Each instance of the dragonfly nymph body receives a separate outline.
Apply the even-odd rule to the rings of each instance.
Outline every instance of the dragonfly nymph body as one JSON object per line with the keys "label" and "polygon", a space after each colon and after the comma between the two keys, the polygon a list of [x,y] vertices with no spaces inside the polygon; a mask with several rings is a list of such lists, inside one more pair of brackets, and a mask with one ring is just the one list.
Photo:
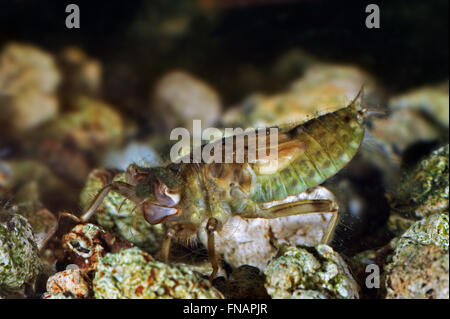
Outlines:
{"label": "dragonfly nymph body", "polygon": [[[163,259],[168,260],[171,239],[190,240],[196,235],[200,227],[206,227],[208,238],[208,252],[213,268],[211,279],[217,274],[219,264],[214,247],[214,232],[219,231],[232,215],[239,215],[246,218],[272,218],[311,213],[334,213],[322,241],[325,243],[329,241],[337,222],[338,209],[334,202],[322,199],[298,200],[298,194],[320,184],[335,174],[348,164],[358,151],[364,137],[363,112],[359,107],[358,97],[349,105],[334,112],[320,116],[288,129],[280,129],[277,133],[277,151],[276,164],[270,160],[257,158],[253,162],[245,161],[241,163],[204,163],[172,163],[165,167],[153,168],[142,168],[132,164],[127,171],[127,182],[113,182],[102,189],[82,216],[81,221],[86,222],[96,211],[109,191],[117,192],[135,202],[139,210],[149,224],[167,223],[167,232],[160,253]],[[264,138],[271,138],[267,132]]]}

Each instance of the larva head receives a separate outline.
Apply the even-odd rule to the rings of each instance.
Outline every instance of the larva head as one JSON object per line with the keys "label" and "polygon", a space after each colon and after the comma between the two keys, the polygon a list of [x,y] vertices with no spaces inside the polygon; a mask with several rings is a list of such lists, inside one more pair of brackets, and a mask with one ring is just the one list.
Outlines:
{"label": "larva head", "polygon": [[362,125],[368,117],[375,115],[385,115],[386,113],[384,110],[372,108],[367,106],[363,104],[364,94],[364,86],[362,86],[355,98],[352,101],[348,107],[354,113],[355,113],[357,121]]}

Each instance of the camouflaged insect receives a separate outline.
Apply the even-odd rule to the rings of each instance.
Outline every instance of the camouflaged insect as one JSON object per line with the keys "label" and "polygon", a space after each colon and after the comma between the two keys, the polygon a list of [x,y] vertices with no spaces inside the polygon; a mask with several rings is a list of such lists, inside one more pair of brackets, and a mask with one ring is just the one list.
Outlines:
{"label": "camouflaged insect", "polygon": [[[257,156],[255,161],[249,161],[248,152],[244,155],[244,163],[237,163],[236,149],[230,154],[221,153],[222,162],[193,162],[194,154],[187,155],[191,160],[187,162],[172,163],[165,167],[153,168],[143,168],[136,165],[130,165],[122,179],[114,181],[101,188],[80,219],[85,222],[102,206],[107,208],[109,202],[103,203],[107,197],[122,196],[128,199],[127,205],[132,203],[150,225],[165,223],[166,234],[161,246],[161,256],[167,262],[172,238],[187,242],[195,240],[199,229],[205,227],[207,234],[207,248],[213,268],[212,279],[219,269],[219,264],[215,251],[214,232],[219,231],[232,215],[236,215],[247,218],[270,218],[313,213],[334,213],[322,239],[324,243],[329,242],[337,221],[337,206],[333,201],[325,199],[298,199],[298,195],[323,182],[348,164],[360,148],[364,135],[364,110],[360,108],[359,95],[349,105],[334,112],[323,115],[296,126],[283,128],[277,135],[277,156],[268,158]],[[267,151],[272,132],[270,129],[263,129],[256,135],[257,154]],[[244,139],[244,145],[248,151],[250,139]],[[115,201],[118,216],[121,204]],[[232,142],[236,143],[238,137],[231,135]],[[225,158],[231,157],[233,163],[226,163]],[[226,143],[225,138],[214,143]],[[202,148],[214,146],[206,143]],[[260,143],[260,139],[265,139],[267,143]]]}

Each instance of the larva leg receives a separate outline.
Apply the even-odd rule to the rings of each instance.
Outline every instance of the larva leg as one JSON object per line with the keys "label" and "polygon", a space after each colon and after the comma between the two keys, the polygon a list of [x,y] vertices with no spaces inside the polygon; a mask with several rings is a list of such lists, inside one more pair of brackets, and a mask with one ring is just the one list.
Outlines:
{"label": "larva leg", "polygon": [[331,239],[338,221],[338,209],[336,209],[332,211],[331,210],[332,216],[329,222],[326,230],[322,238],[321,243],[326,244],[328,244],[329,243]]}
{"label": "larva leg", "polygon": [[324,200],[319,199],[315,200],[301,200],[292,202],[284,203],[267,208],[263,207],[259,213],[258,212],[258,217],[269,218],[275,218],[295,215],[313,213],[327,213],[336,210],[335,204],[330,200]]}
{"label": "larva leg", "polygon": [[81,222],[87,222],[95,213],[95,212],[102,203],[107,194],[111,191],[118,193],[127,198],[135,202],[139,201],[135,194],[134,186],[120,181],[116,181],[103,187],[98,193],[83,215],[79,218]]}
{"label": "larva leg", "polygon": [[266,218],[274,218],[281,217],[304,214],[317,213],[332,213],[332,216],[328,224],[325,232],[321,240],[321,243],[327,244],[331,238],[338,221],[338,208],[334,202],[329,200],[301,200],[296,202],[286,203],[282,204],[265,209],[262,210],[262,215]]}
{"label": "larva leg", "polygon": [[163,241],[160,249],[159,254],[160,259],[164,261],[164,262],[168,262],[170,253],[171,241],[175,234],[175,230],[172,228],[168,228],[166,232],[165,237]]}
{"label": "larva leg", "polygon": [[214,279],[218,272],[219,268],[219,263],[216,255],[215,248],[215,244],[214,231],[217,229],[218,223],[217,219],[213,217],[210,217],[206,225],[207,238],[208,242],[208,254],[209,260],[212,266],[213,270],[209,278],[210,282]]}
{"label": "larva leg", "polygon": [[58,224],[59,222],[59,220],[63,217],[67,217],[76,222],[76,223],[80,223],[81,221],[79,220],[81,219],[76,216],[70,213],[66,212],[63,212],[59,213],[58,219]]}

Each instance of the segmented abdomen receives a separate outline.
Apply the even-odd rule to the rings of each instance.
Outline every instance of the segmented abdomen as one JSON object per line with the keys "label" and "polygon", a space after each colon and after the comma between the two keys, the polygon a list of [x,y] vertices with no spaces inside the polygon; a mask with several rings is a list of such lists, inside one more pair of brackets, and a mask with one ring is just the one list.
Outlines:
{"label": "segmented abdomen", "polygon": [[363,139],[364,133],[364,127],[359,122],[352,105],[347,107],[311,120],[294,128],[288,132],[293,141],[298,142],[297,149],[298,155],[285,167],[276,173],[269,175],[258,175],[252,199],[257,202],[265,202],[284,199],[288,196],[297,194],[321,183],[338,172],[352,159],[357,152]]}

